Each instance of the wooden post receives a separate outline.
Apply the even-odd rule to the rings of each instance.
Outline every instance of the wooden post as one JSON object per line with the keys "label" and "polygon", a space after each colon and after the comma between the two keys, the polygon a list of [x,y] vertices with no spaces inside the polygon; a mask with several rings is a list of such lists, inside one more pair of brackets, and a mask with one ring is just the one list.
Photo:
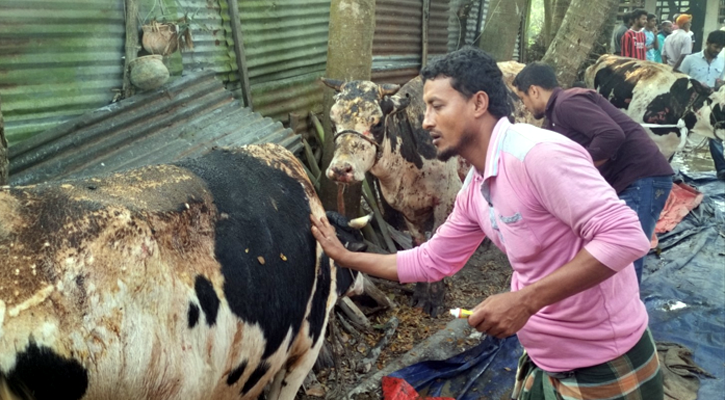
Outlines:
{"label": "wooden post", "polygon": [[4,122],[2,113],[1,100],[0,98],[0,185],[7,185],[9,181],[8,179],[9,171],[8,150],[7,152],[8,144],[4,132]]}
{"label": "wooden post", "polygon": [[421,63],[421,69],[427,65],[428,57],[428,35],[430,15],[430,0],[423,0],[422,17],[422,40]]}
{"label": "wooden post", "polygon": [[[326,76],[327,78],[343,80],[370,80],[372,71],[372,57],[373,37],[375,29],[375,0],[331,0]],[[332,133],[332,127],[329,115],[335,93],[333,89],[324,89],[323,111],[324,143],[322,166],[323,175],[333,157],[335,147]],[[321,179],[320,197],[326,210],[337,210],[337,188],[334,182],[325,177]],[[350,213],[349,217],[356,217],[359,209],[362,185],[356,184],[348,186],[345,192],[345,207]]]}
{"label": "wooden post", "polygon": [[236,61],[241,88],[242,96],[246,107],[253,108],[249,78],[243,41],[238,5],[238,0],[228,0],[229,12],[233,38]]}
{"label": "wooden post", "polygon": [[139,46],[138,23],[138,4],[137,0],[125,0],[125,55],[123,75],[123,97],[127,98],[132,96],[134,92],[134,88],[130,82],[130,71],[129,66],[132,61],[137,58]]}

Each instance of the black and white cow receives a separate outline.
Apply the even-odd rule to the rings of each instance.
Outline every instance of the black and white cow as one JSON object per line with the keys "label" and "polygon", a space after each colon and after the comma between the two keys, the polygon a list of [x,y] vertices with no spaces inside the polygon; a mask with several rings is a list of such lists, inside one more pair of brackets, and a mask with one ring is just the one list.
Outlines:
{"label": "black and white cow", "polygon": [[678,124],[690,133],[695,133],[708,138],[725,138],[725,86],[715,91],[684,74],[673,71],[671,67],[664,64],[611,55],[604,55],[584,72],[587,86],[596,90],[635,121],[643,124],[674,125],[667,128],[645,128],[665,157],[669,159],[677,151],[682,149],[686,142],[686,135],[682,135],[680,129],[673,126]]}
{"label": "black and white cow", "polygon": [[[36,399],[146,399],[157,400],[256,399],[269,383],[268,399],[293,399],[314,362],[323,343],[329,313],[338,296],[362,285],[357,273],[336,266],[324,253],[310,232],[310,214],[318,218],[325,212],[299,161],[285,148],[271,144],[233,149],[217,149],[204,156],[170,165],[150,166],[105,177],[19,187],[5,187],[0,190],[0,381],[14,393]],[[362,249],[362,235],[339,225],[337,232],[353,251]],[[332,224],[343,219],[330,215]]]}
{"label": "black and white cow", "polygon": [[[443,223],[452,210],[456,196],[470,167],[466,162],[456,156],[444,163],[436,158],[437,151],[428,132],[422,126],[425,110],[422,78],[416,77],[401,87],[393,84],[378,84],[368,81],[343,81],[323,79],[324,83],[338,92],[330,112],[330,117],[335,127],[335,154],[326,172],[327,177],[342,184],[363,181],[367,171],[379,179],[383,199],[394,209],[402,214],[415,245],[419,245],[427,240],[426,232],[432,232]],[[435,315],[443,303],[444,287],[442,282],[417,285],[413,304],[422,306],[426,312]],[[514,118],[519,122],[540,124],[526,109],[516,95],[510,90],[510,99],[514,106]],[[525,65],[515,62],[497,63],[503,74],[504,81],[510,89],[514,77]]]}

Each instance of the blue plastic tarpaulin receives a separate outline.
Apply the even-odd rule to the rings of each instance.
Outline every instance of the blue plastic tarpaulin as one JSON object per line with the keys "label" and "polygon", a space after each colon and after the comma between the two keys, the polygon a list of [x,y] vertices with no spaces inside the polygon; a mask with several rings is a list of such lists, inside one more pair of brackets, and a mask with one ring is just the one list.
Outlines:
{"label": "blue plastic tarpaulin", "polygon": [[[725,216],[725,182],[716,180],[713,173],[681,175],[682,180],[705,194],[705,199],[670,232],[659,236],[659,252],[652,251],[647,257],[646,270],[641,287],[641,294],[649,313],[651,330],[656,341],[674,342],[692,349],[694,361],[715,378],[701,377],[698,398],[706,400],[723,398],[725,391]],[[447,396],[462,400],[485,399],[508,399],[514,382],[517,362],[522,351],[516,335],[503,340],[485,336],[479,345],[448,360],[423,362],[395,372],[389,376],[406,379],[419,393],[429,396]]]}

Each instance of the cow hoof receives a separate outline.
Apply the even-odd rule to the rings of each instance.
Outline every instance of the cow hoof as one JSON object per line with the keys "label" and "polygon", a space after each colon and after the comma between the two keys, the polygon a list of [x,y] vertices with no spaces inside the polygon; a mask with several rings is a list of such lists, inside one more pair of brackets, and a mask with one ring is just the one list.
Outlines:
{"label": "cow hoof", "polygon": [[443,306],[445,291],[445,285],[443,281],[428,283],[417,283],[412,299],[411,306],[422,308],[424,312],[432,317],[436,317],[440,312]]}

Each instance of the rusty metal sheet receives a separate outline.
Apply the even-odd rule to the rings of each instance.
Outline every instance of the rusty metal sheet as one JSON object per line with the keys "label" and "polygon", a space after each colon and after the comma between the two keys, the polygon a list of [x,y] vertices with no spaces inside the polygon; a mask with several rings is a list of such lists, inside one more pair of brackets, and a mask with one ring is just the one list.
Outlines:
{"label": "rusty metal sheet", "polygon": [[204,154],[214,146],[238,146],[254,143],[271,142],[281,144],[296,153],[301,149],[299,137],[279,122],[252,112],[240,104],[215,76],[213,71],[189,75],[178,79],[159,90],[135,96],[87,113],[10,148],[10,182],[15,185],[30,184],[49,180],[96,175],[151,164],[172,162],[182,158]]}
{"label": "rusty metal sheet", "polygon": [[0,4],[0,93],[3,97],[3,110],[6,126],[6,134],[11,146],[38,133],[77,116],[86,111],[109,103],[115,94],[112,90],[121,88],[122,80],[125,31],[123,1],[93,0],[2,0]]}
{"label": "rusty metal sheet", "polygon": [[450,51],[448,47],[448,40],[450,21],[450,16],[452,12],[451,4],[454,1],[446,0],[430,0],[430,16],[428,32],[428,41],[429,45],[428,49],[429,55],[439,55],[444,54]]}

